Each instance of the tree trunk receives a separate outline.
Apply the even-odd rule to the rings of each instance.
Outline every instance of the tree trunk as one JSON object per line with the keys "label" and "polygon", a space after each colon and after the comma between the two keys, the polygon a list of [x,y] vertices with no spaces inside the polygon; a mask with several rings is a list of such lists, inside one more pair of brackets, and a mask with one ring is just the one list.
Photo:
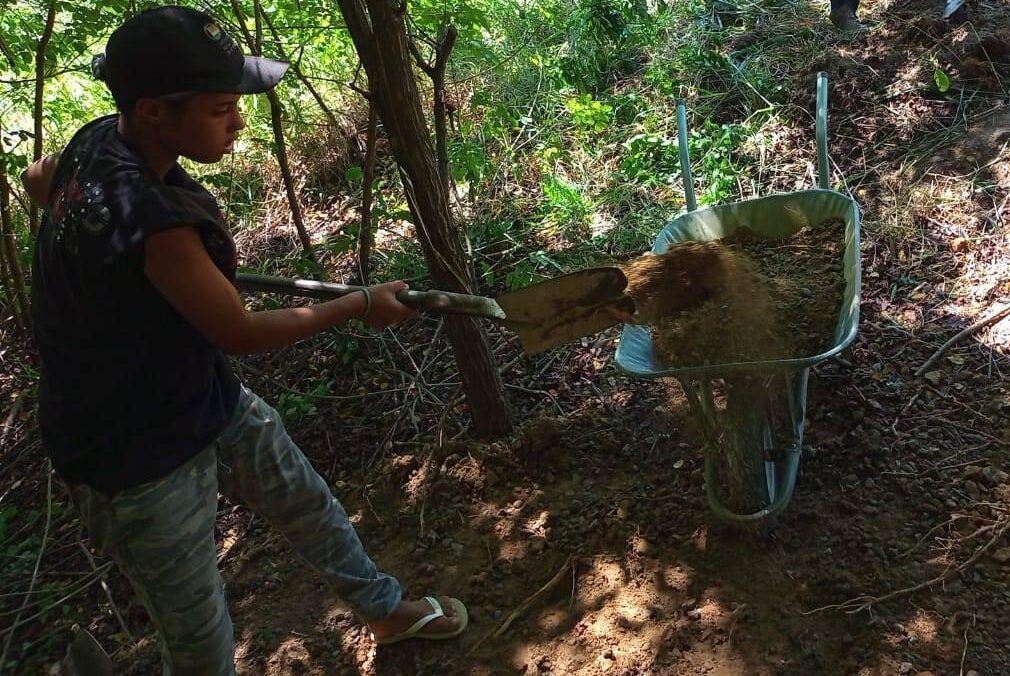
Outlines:
{"label": "tree trunk", "polygon": [[[271,90],[266,93],[270,104],[272,125],[276,149],[276,155],[281,172],[292,217],[299,239],[306,254],[314,260],[311,241],[305,229],[290,167],[283,130],[283,109],[275,91]],[[254,55],[259,56],[261,51],[258,44],[262,35],[260,23],[261,12],[254,10],[257,27],[257,32],[255,36],[250,33],[245,25],[244,15],[237,0],[231,0],[232,9],[249,50]],[[258,8],[258,0],[255,7]]]}
{"label": "tree trunk", "polygon": [[[13,319],[15,326],[19,329],[24,329],[24,323],[21,312],[20,306],[17,300],[15,287],[14,276],[8,269],[6,247],[4,243],[6,227],[0,224],[0,287],[3,291],[3,300]],[[7,217],[5,208],[0,204],[0,219],[6,221]],[[1,319],[6,320],[6,314]]]}
{"label": "tree trunk", "polygon": [[[21,268],[13,232],[10,198],[11,193],[6,172],[7,163],[2,155],[2,148],[0,148],[0,277],[6,290],[7,298],[16,325],[23,330],[31,329],[30,306],[24,284],[24,276]],[[0,124],[0,135],[2,135],[2,124]]]}
{"label": "tree trunk", "polygon": [[[20,311],[14,300],[14,291],[12,278],[7,269],[6,259],[6,255],[1,244],[0,247],[0,289],[3,293],[1,307],[7,307],[10,314],[13,318],[15,326],[22,329],[22,320],[20,315]],[[0,319],[0,324],[8,318],[6,312]]]}
{"label": "tree trunk", "polygon": [[365,156],[363,170],[361,220],[359,232],[358,262],[361,284],[367,286],[369,275],[369,263],[374,237],[371,214],[372,192],[372,185],[374,181],[376,158],[377,115],[375,105],[370,103]]}
{"label": "tree trunk", "polygon": [[[370,99],[376,107],[399,167],[408,203],[431,275],[439,289],[472,294],[472,285],[458,232],[454,225],[445,184],[439,173],[409,56],[408,40],[403,22],[405,7],[386,0],[367,0],[367,10],[365,0],[337,0],[368,77]],[[445,317],[447,334],[459,367],[463,388],[469,402],[475,431],[486,436],[501,435],[511,430],[513,422],[510,408],[486,333],[476,319],[465,317]]]}
{"label": "tree trunk", "polygon": [[[50,0],[47,12],[45,27],[36,50],[35,61],[34,133],[33,161],[41,160],[43,149],[43,137],[45,66],[46,51],[53,32],[56,10],[56,0]],[[29,210],[29,229],[33,236],[37,233],[38,225],[38,208],[32,203]]]}
{"label": "tree trunk", "polygon": [[3,163],[0,163],[0,256],[3,260],[2,271],[9,301],[15,322],[20,329],[27,330],[31,328],[30,306],[24,284],[24,278],[19,259],[13,232],[10,203],[10,191]]}

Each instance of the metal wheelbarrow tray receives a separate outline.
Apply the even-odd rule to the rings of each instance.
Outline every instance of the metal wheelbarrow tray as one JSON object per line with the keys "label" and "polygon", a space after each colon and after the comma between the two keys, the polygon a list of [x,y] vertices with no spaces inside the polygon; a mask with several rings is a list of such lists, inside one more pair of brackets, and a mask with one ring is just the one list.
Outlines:
{"label": "metal wheelbarrow tray", "polygon": [[[686,114],[683,101],[678,103],[678,138],[688,211],[672,220],[658,234],[651,252],[663,253],[672,242],[719,240],[730,235],[741,226],[748,226],[757,236],[773,240],[789,237],[805,226],[814,226],[836,217],[845,223],[843,262],[845,286],[831,347],[820,354],[796,356],[777,360],[682,366],[664,364],[657,355],[648,326],[626,324],[619,341],[615,359],[618,368],[630,376],[649,379],[672,377],[680,380],[705,442],[705,488],[710,507],[718,519],[755,530],[769,525],[785,508],[793,494],[802,445],[808,375],[812,366],[844,350],[856,337],[860,304],[859,209],[854,199],[829,188],[826,135],[827,75],[820,72],[817,83],[816,128],[819,188],[779,194],[696,210],[687,145]],[[727,452],[750,467],[745,492],[749,493],[744,511],[728,507],[716,489]],[[718,391],[742,380],[751,383],[743,397],[727,391],[724,406],[735,410],[729,418],[718,413]],[[726,420],[735,421],[727,431]]]}

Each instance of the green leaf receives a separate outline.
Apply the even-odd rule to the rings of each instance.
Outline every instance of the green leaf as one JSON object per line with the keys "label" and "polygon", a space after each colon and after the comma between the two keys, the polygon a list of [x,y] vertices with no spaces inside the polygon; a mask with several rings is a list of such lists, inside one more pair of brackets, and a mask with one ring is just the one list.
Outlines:
{"label": "green leaf", "polygon": [[949,89],[951,84],[949,78],[945,72],[938,68],[935,67],[933,77],[934,77],[934,81],[938,89],[941,93],[946,93]]}
{"label": "green leaf", "polygon": [[493,286],[495,281],[495,276],[493,268],[487,263],[481,260],[479,264],[482,271],[482,277],[489,286]]}
{"label": "green leaf", "polygon": [[348,182],[354,184],[361,182],[363,178],[363,169],[355,165],[351,165],[345,171],[345,177]]}

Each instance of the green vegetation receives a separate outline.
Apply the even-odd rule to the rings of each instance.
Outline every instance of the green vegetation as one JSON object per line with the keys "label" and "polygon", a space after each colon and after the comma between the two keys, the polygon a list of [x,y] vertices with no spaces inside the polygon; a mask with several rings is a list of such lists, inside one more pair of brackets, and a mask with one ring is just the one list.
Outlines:
{"label": "green vegetation", "polygon": [[[455,24],[460,34],[448,70],[446,93],[452,107],[448,159],[461,203],[461,217],[485,283],[515,285],[582,264],[596,255],[621,256],[639,252],[662,222],[683,207],[674,118],[675,98],[689,99],[692,151],[702,205],[740,198],[758,159],[747,149],[770,126],[779,125],[787,90],[783,70],[803,62],[818,45],[809,27],[796,40],[780,34],[728,53],[724,46],[760,19],[796,23],[804,9],[771,0],[753,5],[734,26],[713,25],[705,3],[692,1],[650,6],[636,0],[542,1],[521,5],[485,0],[469,0],[449,7],[417,1],[410,4],[411,30],[417,36],[434,37],[443,19]],[[359,95],[344,85],[354,79],[357,60],[337,10],[323,2],[278,2],[266,7],[274,31],[265,30],[263,51],[268,56],[298,55],[303,82],[292,71],[279,89],[303,202],[327,271],[335,271],[356,247],[358,222],[335,207],[353,207],[361,191],[360,155],[365,113]],[[58,150],[82,122],[113,110],[107,92],[87,74],[88,61],[134,3],[112,2],[97,8],[59,7],[53,39],[46,54],[45,151]],[[235,232],[259,240],[265,220],[276,238],[287,209],[271,155],[273,141],[265,97],[257,96],[243,100],[249,126],[234,158],[214,167],[189,167],[219,194]],[[17,66],[1,109],[8,172],[24,167],[31,155],[33,49],[45,15],[45,2],[24,2],[5,12],[0,24]],[[424,276],[418,248],[400,237],[409,220],[390,158],[380,148],[373,222],[381,231],[375,259],[377,278]],[[262,260],[252,249],[246,264],[264,271],[313,274],[293,247],[271,247]],[[31,244],[23,211],[14,209],[15,229],[24,267],[29,265]],[[304,83],[310,83],[343,126],[337,130]],[[228,3],[211,3],[211,8],[225,23],[236,21]],[[512,250],[506,261],[484,257],[487,248]]]}

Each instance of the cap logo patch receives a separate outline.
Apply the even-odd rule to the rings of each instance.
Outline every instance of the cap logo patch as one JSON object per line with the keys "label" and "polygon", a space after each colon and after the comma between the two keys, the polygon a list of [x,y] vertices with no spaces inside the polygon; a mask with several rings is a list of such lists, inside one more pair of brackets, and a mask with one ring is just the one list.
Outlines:
{"label": "cap logo patch", "polygon": [[223,31],[216,23],[211,22],[204,25],[204,31],[207,36],[221,47],[226,54],[231,55],[237,51],[237,47],[228,34]]}

